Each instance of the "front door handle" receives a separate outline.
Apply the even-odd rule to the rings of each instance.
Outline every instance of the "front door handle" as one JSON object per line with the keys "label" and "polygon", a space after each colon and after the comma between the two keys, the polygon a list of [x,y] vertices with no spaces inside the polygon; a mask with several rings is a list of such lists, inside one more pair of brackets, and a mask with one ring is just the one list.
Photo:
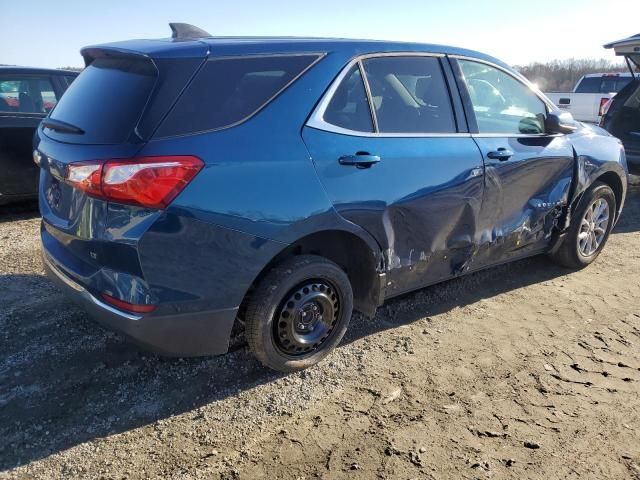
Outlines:
{"label": "front door handle", "polygon": [[358,153],[354,155],[349,155],[343,156],[339,158],[339,162],[341,165],[354,166],[358,168],[368,168],[377,163],[381,161],[381,159],[379,156],[366,153]]}
{"label": "front door handle", "polygon": [[500,147],[502,148],[499,148],[495,151],[491,151],[487,153],[487,157],[491,159],[502,161],[505,161],[510,159],[514,154],[511,150],[504,148]]}

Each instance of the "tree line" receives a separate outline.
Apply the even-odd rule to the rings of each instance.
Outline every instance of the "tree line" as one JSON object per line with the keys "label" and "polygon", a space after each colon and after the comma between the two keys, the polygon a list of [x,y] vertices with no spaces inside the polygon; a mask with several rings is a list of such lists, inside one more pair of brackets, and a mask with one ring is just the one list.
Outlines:
{"label": "tree line", "polygon": [[624,72],[628,71],[626,65],[620,61],[614,61],[607,59],[580,59],[573,58],[562,60],[555,60],[543,63],[536,62],[523,66],[514,67],[532,82],[538,85],[541,90],[547,92],[568,92],[572,91],[576,83],[583,75],[591,73],[603,73]]}

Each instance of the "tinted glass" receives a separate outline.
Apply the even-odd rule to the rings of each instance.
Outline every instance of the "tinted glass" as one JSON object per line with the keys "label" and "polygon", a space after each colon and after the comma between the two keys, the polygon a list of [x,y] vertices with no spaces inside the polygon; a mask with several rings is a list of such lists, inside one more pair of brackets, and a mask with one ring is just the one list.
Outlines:
{"label": "tinted glass", "polygon": [[358,66],[356,64],[347,74],[335,92],[324,114],[324,120],[329,123],[350,130],[366,132],[373,132],[373,126],[370,109],[368,102],[364,85]]}
{"label": "tinted glass", "polygon": [[379,131],[385,133],[447,133],[456,132],[455,121],[449,94],[438,59],[434,57],[382,57],[365,60],[363,64],[370,87],[378,124]]}
{"label": "tinted glass", "polygon": [[51,81],[48,77],[28,76],[11,76],[4,78],[0,78],[0,112],[8,112],[45,114],[52,110],[56,104],[57,100]]}
{"label": "tinted glass", "polygon": [[600,76],[596,77],[587,77],[582,79],[576,88],[576,93],[616,93],[621,91],[624,87],[630,83],[631,79],[630,77],[615,76],[607,76],[605,77]]}
{"label": "tinted glass", "polygon": [[535,94],[531,89],[510,75],[500,70],[485,64],[471,61],[459,60],[471,100],[480,133],[521,134],[537,134],[544,133],[545,129],[546,106]]}
{"label": "tinted glass", "polygon": [[268,56],[210,60],[202,69],[180,98],[158,131],[158,136],[170,136],[218,129],[230,126],[250,116],[262,108],[277,94],[317,59],[318,55],[297,55],[295,56]]}
{"label": "tinted glass", "polygon": [[601,83],[601,77],[584,77],[577,86],[575,92],[578,93],[600,93]]}
{"label": "tinted glass", "polygon": [[83,135],[62,134],[46,128],[47,135],[76,143],[112,144],[126,142],[139,120],[156,80],[156,71],[152,64],[146,60],[125,58],[98,58],[82,71],[69,87],[53,112],[51,118],[69,123],[85,131]]}
{"label": "tinted glass", "polygon": [[66,75],[64,77],[67,87],[68,86],[75,80],[76,76]]}
{"label": "tinted glass", "polygon": [[630,83],[632,79],[629,77],[618,77],[615,88],[614,92],[618,93]]}

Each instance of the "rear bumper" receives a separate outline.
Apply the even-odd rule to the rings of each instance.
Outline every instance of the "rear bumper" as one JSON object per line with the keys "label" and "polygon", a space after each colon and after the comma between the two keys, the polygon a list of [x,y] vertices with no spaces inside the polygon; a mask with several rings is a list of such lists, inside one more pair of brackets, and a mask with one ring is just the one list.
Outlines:
{"label": "rear bumper", "polygon": [[101,301],[80,284],[66,274],[57,264],[54,258],[43,247],[43,263],[48,277],[69,297],[85,309],[99,323],[123,334],[147,349],[163,355],[172,356],[197,356],[221,354],[227,352],[231,332],[238,308],[182,314],[155,316],[145,316],[123,312]]}

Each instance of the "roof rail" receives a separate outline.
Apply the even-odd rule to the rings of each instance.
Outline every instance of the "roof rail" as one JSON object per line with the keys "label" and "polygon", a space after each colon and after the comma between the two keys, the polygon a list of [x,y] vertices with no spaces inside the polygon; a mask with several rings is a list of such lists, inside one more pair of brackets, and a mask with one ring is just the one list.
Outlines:
{"label": "roof rail", "polygon": [[197,27],[190,24],[184,23],[168,23],[172,31],[172,38],[175,40],[191,40],[208,37],[211,37],[211,34]]}

